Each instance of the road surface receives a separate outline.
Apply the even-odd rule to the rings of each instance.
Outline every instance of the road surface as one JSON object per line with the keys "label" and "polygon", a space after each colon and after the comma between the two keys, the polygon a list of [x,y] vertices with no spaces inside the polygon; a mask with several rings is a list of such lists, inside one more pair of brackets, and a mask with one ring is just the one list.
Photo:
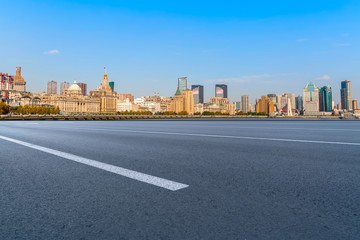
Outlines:
{"label": "road surface", "polygon": [[26,121],[0,122],[0,239],[360,239],[360,121],[216,121],[194,121],[74,121],[54,122]]}

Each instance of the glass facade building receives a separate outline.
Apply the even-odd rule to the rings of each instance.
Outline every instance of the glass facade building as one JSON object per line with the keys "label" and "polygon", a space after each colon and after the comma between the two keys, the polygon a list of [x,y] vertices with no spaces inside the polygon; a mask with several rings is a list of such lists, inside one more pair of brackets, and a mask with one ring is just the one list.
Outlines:
{"label": "glass facade building", "polygon": [[182,78],[178,78],[178,88],[180,92],[181,94],[183,90],[187,90],[187,77],[180,77]]}
{"label": "glass facade building", "polygon": [[301,113],[303,110],[303,97],[300,95],[298,95],[295,99],[296,105],[296,109],[300,111]]}
{"label": "glass facade building", "polygon": [[227,85],[223,84],[216,84],[215,89],[215,97],[228,98]]}
{"label": "glass facade building", "polygon": [[204,103],[204,87],[201,85],[192,85],[191,88],[192,92],[193,90],[194,102],[195,104]]}
{"label": "glass facade building", "polygon": [[341,84],[341,91],[340,89],[341,97],[341,105],[343,110],[351,111],[352,109],[352,94],[351,85],[351,81],[342,81]]}
{"label": "glass facade building", "polygon": [[319,89],[319,111],[322,112],[331,112],[332,110],[332,90],[330,86],[325,86]]}
{"label": "glass facade building", "polygon": [[114,90],[114,82],[112,81],[110,82],[109,83],[109,84],[111,88],[113,92]]}

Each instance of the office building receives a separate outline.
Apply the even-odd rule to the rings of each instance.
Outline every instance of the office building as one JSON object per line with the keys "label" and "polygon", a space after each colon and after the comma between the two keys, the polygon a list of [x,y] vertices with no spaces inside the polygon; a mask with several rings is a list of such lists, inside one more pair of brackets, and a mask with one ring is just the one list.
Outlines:
{"label": "office building", "polygon": [[[285,93],[283,94],[278,96],[277,99],[277,106],[279,111],[283,109],[290,109],[294,110],[296,109],[295,94],[291,93]],[[290,106],[288,106],[289,101],[290,99]]]}
{"label": "office building", "polygon": [[259,113],[264,113],[269,114],[274,112],[274,105],[272,101],[266,96],[262,96],[260,100],[259,98],[256,104],[256,112]]}
{"label": "office building", "polygon": [[87,96],[87,84],[85,83],[77,83],[77,85],[81,88],[82,94],[83,96]]}
{"label": "office building", "polygon": [[183,92],[181,93],[179,88],[178,88],[172,100],[171,101],[171,111],[175,111],[173,112],[178,113],[185,111],[189,114],[192,115],[194,114],[194,102],[193,91],[191,90],[183,90]]}
{"label": "office building", "polygon": [[193,85],[192,84],[191,89],[193,92],[194,98],[194,102],[195,104],[204,103],[204,87],[201,85]]}
{"label": "office building", "polygon": [[319,115],[319,89],[311,82],[307,84],[307,85],[303,90],[303,107],[304,115]]}
{"label": "office building", "polygon": [[332,90],[330,86],[325,86],[319,89],[319,111],[322,112],[331,112],[332,110]]}
{"label": "office building", "polygon": [[183,90],[187,90],[187,77],[180,77],[182,78],[178,78],[178,88],[180,92],[181,94]]}
{"label": "office building", "polygon": [[66,82],[61,82],[60,85],[60,95],[64,95],[65,91],[66,88],[67,90],[70,86],[70,83],[69,83],[65,81]]}
{"label": "office building", "polygon": [[48,81],[47,84],[47,94],[57,94],[57,82],[52,80],[53,81]]}
{"label": "office building", "polygon": [[216,84],[215,89],[215,97],[228,98],[228,90],[227,85],[223,84]]}
{"label": "office building", "polygon": [[275,94],[268,94],[267,96],[273,103],[275,106],[277,103],[277,95]]}
{"label": "office building", "polygon": [[113,92],[114,90],[114,82],[112,81],[110,82],[109,83],[109,84],[111,88]]}
{"label": "office building", "polygon": [[352,94],[351,85],[351,81],[346,80],[341,82],[341,91],[340,89],[341,97],[341,105],[343,110],[351,111],[352,109]]}
{"label": "office building", "polygon": [[248,113],[250,110],[249,96],[247,95],[242,95],[241,98],[241,111],[245,113]]}
{"label": "office building", "polygon": [[303,97],[300,95],[298,95],[295,99],[296,105],[296,109],[300,111],[301,113],[303,110]]}
{"label": "office building", "polygon": [[352,108],[353,110],[357,110],[358,108],[358,101],[357,100],[353,100],[352,103]]}
{"label": "office building", "polygon": [[239,111],[241,110],[241,102],[240,101],[236,101],[235,103],[234,101],[235,107],[235,109]]}

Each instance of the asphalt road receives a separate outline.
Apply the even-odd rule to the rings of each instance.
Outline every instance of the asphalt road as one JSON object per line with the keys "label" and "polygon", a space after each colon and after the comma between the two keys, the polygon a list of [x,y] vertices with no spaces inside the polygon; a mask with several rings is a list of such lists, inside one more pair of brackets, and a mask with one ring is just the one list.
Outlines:
{"label": "asphalt road", "polygon": [[0,122],[0,239],[360,239],[360,121],[189,121],[126,121]]}

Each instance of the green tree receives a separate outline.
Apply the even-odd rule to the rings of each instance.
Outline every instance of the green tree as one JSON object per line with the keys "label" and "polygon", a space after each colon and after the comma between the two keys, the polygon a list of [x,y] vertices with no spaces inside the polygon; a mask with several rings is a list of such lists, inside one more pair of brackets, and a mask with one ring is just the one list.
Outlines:
{"label": "green tree", "polygon": [[181,111],[177,114],[180,115],[189,115],[187,111]]}
{"label": "green tree", "polygon": [[9,106],[5,103],[1,101],[0,102],[0,113],[1,115],[6,114],[7,114],[11,111],[10,110]]}

